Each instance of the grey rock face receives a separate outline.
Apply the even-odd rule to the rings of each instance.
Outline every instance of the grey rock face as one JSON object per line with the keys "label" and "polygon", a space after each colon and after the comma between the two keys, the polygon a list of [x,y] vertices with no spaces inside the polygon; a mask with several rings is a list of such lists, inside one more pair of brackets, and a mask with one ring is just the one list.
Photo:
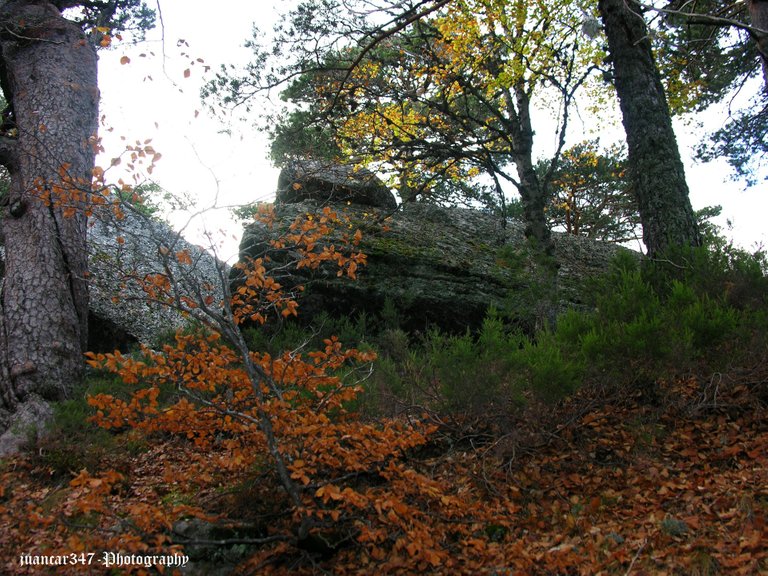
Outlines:
{"label": "grey rock face", "polygon": [[[117,219],[108,209],[96,210],[89,222],[88,237],[89,259],[89,351],[104,352],[125,348],[134,343],[152,344],[161,336],[185,325],[188,321],[180,312],[166,305],[150,302],[140,284],[149,274],[166,274],[168,265],[176,277],[180,291],[196,296],[204,292],[213,296],[219,302],[224,295],[221,277],[226,278],[229,272],[228,266],[203,249],[188,242],[164,222],[126,211],[124,219]],[[175,255],[185,251],[190,255],[190,263],[182,266]],[[0,279],[4,271],[4,247],[0,245]]]}
{"label": "grey rock face", "polygon": [[[544,274],[540,259],[524,238],[524,225],[510,220],[504,227],[498,218],[479,211],[415,203],[405,205],[395,213],[357,206],[333,205],[334,210],[348,214],[353,227],[359,227],[364,234],[359,249],[367,255],[368,263],[358,274],[358,281],[337,277],[334,270],[321,270],[310,277],[304,270],[293,271],[293,281],[308,285],[305,294],[299,301],[299,318],[306,322],[321,311],[343,315],[364,312],[371,315],[380,314],[386,300],[394,305],[404,328],[422,331],[434,326],[455,333],[479,328],[490,305],[505,310],[523,329],[532,330],[548,312],[539,308],[544,304],[559,311],[570,307],[583,308],[588,304],[588,280],[604,271],[619,247],[563,234],[554,234],[555,256],[558,265],[556,280]],[[241,258],[258,256],[267,246],[272,232],[257,223],[246,228],[241,244]],[[277,206],[280,223],[286,227],[298,216],[321,208],[317,203],[307,202]]]}
{"label": "grey rock face", "polygon": [[[92,351],[114,350],[115,342],[104,342],[110,334],[118,343],[135,341],[148,344],[184,325],[187,321],[181,312],[165,304],[152,301],[140,285],[150,275],[171,273],[180,292],[194,296],[208,292],[219,302],[224,295],[219,275],[219,268],[224,269],[226,265],[218,261],[209,253],[185,240],[166,223],[126,211],[124,219],[117,219],[111,212],[103,211],[92,218],[89,230],[89,280],[91,320],[90,325]],[[185,264],[179,261],[179,254],[188,254],[189,262]]]}
{"label": "grey rock face", "polygon": [[279,176],[276,204],[288,204],[312,200],[320,202],[348,203],[394,210],[398,205],[392,193],[377,176],[365,169],[356,169],[350,166],[315,160],[297,160],[282,170]]}
{"label": "grey rock face", "polygon": [[[161,337],[185,325],[188,321],[181,311],[160,302],[152,302],[140,285],[149,275],[162,274],[171,277],[179,295],[184,294],[196,299],[210,297],[213,306],[224,297],[225,288],[220,280],[228,275],[228,268],[206,251],[187,242],[167,224],[127,211],[124,219],[117,219],[109,210],[103,209],[91,219],[88,235],[89,261],[89,351],[110,352],[116,349],[124,350],[132,343],[154,344]],[[34,435],[45,433],[44,427],[53,414],[50,404],[34,394],[11,412],[0,407],[0,458],[15,453]],[[2,276],[3,249],[0,245],[0,280]]]}

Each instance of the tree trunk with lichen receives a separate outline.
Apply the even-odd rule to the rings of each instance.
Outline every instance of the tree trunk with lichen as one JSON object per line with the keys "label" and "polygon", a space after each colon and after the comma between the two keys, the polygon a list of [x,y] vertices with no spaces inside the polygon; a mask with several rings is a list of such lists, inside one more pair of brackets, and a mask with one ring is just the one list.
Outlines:
{"label": "tree trunk with lichen", "polygon": [[631,183],[636,197],[643,230],[643,239],[650,256],[656,256],[672,246],[698,246],[701,242],[698,226],[689,198],[689,192],[665,94],[653,55],[648,30],[639,5],[635,0],[599,0],[598,4],[608,42],[609,54],[613,65],[615,86],[620,104],[627,141]]}
{"label": "tree trunk with lichen", "polygon": [[64,18],[51,2],[40,0],[11,0],[0,2],[0,74],[4,96],[9,103],[0,137],[0,162],[7,168],[11,179],[10,189],[0,207],[0,227],[5,248],[5,267],[0,304],[0,403],[6,418],[31,402],[45,403],[66,398],[82,375],[84,348],[87,336],[88,293],[87,288],[86,207],[94,163],[98,113],[97,60],[95,51],[78,25]]}
{"label": "tree trunk with lichen", "polygon": [[760,55],[764,81],[764,90],[768,93],[768,0],[749,0],[748,7],[751,22],[752,26],[767,33],[755,35],[755,39]]}

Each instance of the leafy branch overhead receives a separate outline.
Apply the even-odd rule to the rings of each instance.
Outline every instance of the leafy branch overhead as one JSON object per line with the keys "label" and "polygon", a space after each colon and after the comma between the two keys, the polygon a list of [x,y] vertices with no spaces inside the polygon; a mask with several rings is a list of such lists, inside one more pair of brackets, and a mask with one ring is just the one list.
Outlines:
{"label": "leafy branch overhead", "polygon": [[[518,191],[529,235],[546,247],[548,234],[544,221],[552,173],[557,170],[574,104],[581,101],[598,110],[611,103],[611,84],[640,59],[621,60],[602,34],[603,20],[590,3],[509,3],[481,0],[468,2],[303,2],[284,16],[267,45],[257,33],[249,44],[255,56],[242,74],[234,68],[224,68],[203,92],[204,96],[225,106],[250,108],[258,96],[280,88],[285,107],[260,125],[272,139],[272,158],[281,166],[295,157],[320,156],[366,165],[388,176],[404,202],[418,198],[444,202],[488,202],[506,212],[505,205]],[[624,12],[636,15],[639,35],[652,41],[647,57],[658,72],[669,107],[659,108],[659,114],[696,114],[713,105],[725,105],[735,92],[748,93],[747,80],[760,76],[760,2],[718,4],[701,2],[656,6],[633,3]],[[763,89],[744,107],[728,106],[729,121],[699,147],[700,159],[726,157],[749,184],[757,179],[765,150]],[[697,243],[692,209],[673,217],[645,211],[644,205],[665,204],[666,200],[639,202],[651,254],[678,236],[675,220],[691,229],[679,237]],[[554,143],[547,170],[532,171],[535,127],[530,124],[531,110],[547,109],[557,122],[554,135],[535,133],[536,145]],[[633,194],[654,196],[654,191],[643,192],[643,175],[649,171],[639,163],[631,144],[628,177],[635,180]],[[671,182],[687,196],[679,169],[672,171],[650,188],[662,190]],[[665,164],[657,157],[648,166]],[[661,229],[652,230],[655,221],[662,222]],[[642,84],[648,92],[654,81]],[[478,192],[483,186],[493,194]]]}
{"label": "leafy branch overhead", "polygon": [[116,1],[96,0],[56,0],[51,2],[61,10],[68,10],[66,16],[74,20],[87,32],[118,34],[122,32],[129,32],[141,39],[148,30],[152,29],[155,25],[157,13],[154,9],[148,7],[144,0],[120,0]]}
{"label": "leafy branch overhead", "polygon": [[[599,59],[597,46],[582,35],[580,13],[547,3],[458,2],[383,3],[374,14],[368,14],[362,3],[302,3],[277,27],[274,51],[291,57],[270,67],[270,49],[251,42],[255,57],[245,76],[224,70],[205,90],[207,96],[220,96],[224,105],[246,103],[254,94],[282,85],[282,97],[289,103],[277,117],[268,120],[273,158],[281,164],[297,157],[322,155],[369,166],[388,176],[404,202],[421,198],[450,202],[473,195],[470,184],[485,174],[495,183],[493,195],[502,207],[507,199],[506,185],[521,193],[529,235],[547,245],[548,232],[543,213],[551,169],[539,176],[533,168],[532,101],[549,101],[559,114],[556,151],[550,163],[553,168],[563,146],[570,108],[580,88],[589,81]],[[262,76],[256,68],[269,70]]]}
{"label": "leafy branch overhead", "polygon": [[717,115],[726,119],[697,148],[697,158],[707,161],[725,157],[734,169],[734,174],[750,185],[756,184],[763,169],[768,143],[767,87],[765,45],[768,34],[768,7],[761,1],[737,2],[700,2],[673,2],[660,6],[645,6],[653,14],[654,38],[658,46],[657,55],[664,78],[672,111],[677,114],[699,113],[713,107]]}

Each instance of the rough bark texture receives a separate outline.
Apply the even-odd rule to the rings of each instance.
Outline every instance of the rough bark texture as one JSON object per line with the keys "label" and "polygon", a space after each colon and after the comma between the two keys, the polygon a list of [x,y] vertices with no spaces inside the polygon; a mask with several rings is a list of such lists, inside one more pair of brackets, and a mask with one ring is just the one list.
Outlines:
{"label": "rough bark texture", "polygon": [[664,91],[653,56],[647,28],[640,8],[634,0],[600,0],[598,4],[608,41],[609,52],[614,68],[615,83],[627,138],[630,173],[643,228],[643,236],[649,255],[654,256],[671,246],[698,246],[701,241],[695,216],[689,200],[689,193]]}
{"label": "rough bark texture", "polygon": [[[749,0],[748,7],[752,26],[761,30],[768,32],[768,0]],[[764,90],[768,92],[768,33],[755,37],[761,57],[761,61],[764,79]]]}
{"label": "rough bark texture", "polygon": [[518,191],[521,197],[524,212],[523,216],[526,224],[525,233],[526,237],[536,241],[544,253],[551,254],[553,248],[550,231],[546,220],[545,209],[548,199],[534,168],[533,159],[533,131],[530,114],[530,103],[528,95],[522,82],[518,82],[514,89],[515,97],[515,105],[508,101],[509,114],[513,117],[513,122],[509,122],[510,136],[513,146],[513,154],[519,180]]}
{"label": "rough bark texture", "polygon": [[12,182],[10,191],[1,208],[0,218],[6,253],[6,267],[0,311],[0,389],[6,414],[20,410],[24,403],[63,399],[82,375],[84,346],[87,338],[88,299],[85,201],[90,184],[94,160],[93,139],[97,131],[98,109],[97,67],[96,52],[77,25],[63,18],[51,1],[11,0],[0,2],[0,74],[5,97],[12,105],[14,126],[0,137],[0,160],[9,170]]}

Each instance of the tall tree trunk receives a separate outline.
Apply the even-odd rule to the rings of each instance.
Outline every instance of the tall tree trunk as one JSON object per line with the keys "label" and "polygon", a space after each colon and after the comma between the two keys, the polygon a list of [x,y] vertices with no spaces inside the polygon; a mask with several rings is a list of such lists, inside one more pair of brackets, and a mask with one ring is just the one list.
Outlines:
{"label": "tall tree trunk", "polygon": [[613,64],[616,90],[620,103],[627,140],[630,175],[637,201],[643,229],[643,238],[650,256],[655,256],[672,246],[698,246],[701,242],[698,226],[689,198],[689,192],[665,94],[653,56],[647,27],[641,9],[635,0],[599,0],[598,4],[608,42],[609,53]]}
{"label": "tall tree trunk", "polygon": [[6,260],[0,307],[0,389],[6,413],[22,409],[24,403],[64,399],[82,376],[84,347],[86,343],[88,298],[85,202],[87,203],[94,162],[94,149],[98,118],[97,60],[95,51],[79,26],[63,18],[53,4],[44,0],[0,0],[0,73],[4,95],[12,107],[13,128],[7,122],[0,138],[0,161],[11,173],[11,188],[0,210],[0,223],[5,245]]}
{"label": "tall tree trunk", "polygon": [[755,38],[757,44],[761,59],[764,81],[764,90],[768,93],[768,0],[749,0],[748,7],[752,26],[767,32]]}
{"label": "tall tree trunk", "polygon": [[551,254],[553,250],[550,231],[546,218],[545,210],[548,198],[535,170],[533,162],[533,140],[534,132],[532,127],[530,111],[530,101],[523,82],[519,80],[514,87],[514,105],[511,93],[507,95],[507,112],[513,121],[508,122],[513,151],[512,153],[519,181],[518,191],[520,194],[523,206],[523,216],[525,223],[525,236],[530,240],[534,240],[545,254]]}

